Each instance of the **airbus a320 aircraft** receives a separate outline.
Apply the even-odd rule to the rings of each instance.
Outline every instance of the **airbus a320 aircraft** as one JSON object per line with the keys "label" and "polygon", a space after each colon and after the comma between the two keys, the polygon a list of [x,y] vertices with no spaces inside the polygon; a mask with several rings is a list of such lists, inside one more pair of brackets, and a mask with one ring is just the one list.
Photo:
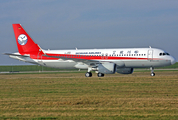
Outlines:
{"label": "airbus a320 aircraft", "polygon": [[42,49],[39,45],[35,43],[22,27],[20,24],[13,24],[13,27],[16,41],[18,49],[19,52],[13,53],[4,53],[12,58],[27,62],[44,66],[48,67],[59,68],[71,69],[73,68],[82,69],[86,69],[89,71],[84,75],[87,77],[91,77],[92,75],[91,71],[95,71],[97,73],[98,77],[103,77],[105,73],[106,74],[113,74],[117,72],[117,73],[126,74],[132,74],[135,67],[136,68],[150,68],[151,72],[151,76],[155,76],[154,69],[154,67],[158,67],[167,66],[174,64],[176,61],[174,57],[170,56],[170,54],[160,49],[154,48],[148,47],[150,48],[138,48],[106,49],[86,49],[64,50],[46,50]]}

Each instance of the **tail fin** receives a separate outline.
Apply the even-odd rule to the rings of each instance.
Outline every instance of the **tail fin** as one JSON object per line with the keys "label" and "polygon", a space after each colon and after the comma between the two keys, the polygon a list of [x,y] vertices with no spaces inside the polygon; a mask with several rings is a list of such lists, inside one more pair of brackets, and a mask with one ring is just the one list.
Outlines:
{"label": "tail fin", "polygon": [[41,50],[41,48],[37,45],[39,44],[36,44],[26,32],[20,24],[15,24],[11,25],[13,26],[15,37],[19,53],[22,55],[29,54],[38,54]]}

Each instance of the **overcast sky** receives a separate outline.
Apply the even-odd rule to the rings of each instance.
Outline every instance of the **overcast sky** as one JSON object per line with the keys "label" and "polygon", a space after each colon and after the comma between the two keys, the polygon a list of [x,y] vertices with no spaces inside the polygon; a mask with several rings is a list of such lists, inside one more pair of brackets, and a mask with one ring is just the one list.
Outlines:
{"label": "overcast sky", "polygon": [[31,37],[38,44],[44,49],[75,49],[76,46],[78,49],[89,48],[113,48],[146,47],[151,46],[155,48],[160,48],[165,50],[172,55],[178,60],[178,0],[27,0],[0,0],[0,42],[1,40],[0,49],[0,65],[10,65],[27,64],[1,54],[6,52],[10,53],[18,51],[12,26],[13,23],[20,23]]}

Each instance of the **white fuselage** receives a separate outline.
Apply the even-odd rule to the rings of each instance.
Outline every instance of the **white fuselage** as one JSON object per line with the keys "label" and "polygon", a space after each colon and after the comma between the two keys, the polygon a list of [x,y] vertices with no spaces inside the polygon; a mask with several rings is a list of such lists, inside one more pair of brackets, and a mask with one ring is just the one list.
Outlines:
{"label": "white fuselage", "polygon": [[[82,61],[85,60],[90,60],[100,62],[110,62],[114,63],[120,68],[138,68],[155,67],[159,67],[171,65],[175,63],[175,58],[171,56],[163,50],[154,48],[125,48],[121,49],[91,49],[61,50],[43,50],[44,53],[48,55],[48,57],[40,56],[36,56],[38,57],[34,58],[31,56],[27,57],[15,56],[10,56],[10,57],[35,64],[39,64],[44,66],[58,68],[64,68],[66,69],[71,68],[88,69],[92,62],[89,64],[84,64],[86,63]],[[79,60],[77,62],[73,59],[75,59]],[[80,63],[80,58],[82,60]]]}
{"label": "white fuselage", "polygon": [[103,77],[105,73],[106,74],[113,74],[117,72],[117,73],[126,74],[132,74],[133,72],[133,68],[141,68],[150,67],[151,72],[151,76],[155,76],[154,69],[154,67],[159,67],[166,66],[174,64],[176,60],[166,52],[164,50],[148,47],[150,48],[129,48],[117,49],[119,48],[113,49],[87,49],[65,50],[43,50],[39,45],[35,43],[23,28],[20,24],[12,24],[14,30],[15,40],[16,40],[17,46],[19,52],[17,53],[5,53],[5,55],[8,55],[13,58],[16,59],[27,62],[44,66],[65,69],[73,68],[82,69],[88,69],[88,72],[84,75],[87,77],[91,77],[92,75],[91,71],[95,71],[97,73],[98,77]]}

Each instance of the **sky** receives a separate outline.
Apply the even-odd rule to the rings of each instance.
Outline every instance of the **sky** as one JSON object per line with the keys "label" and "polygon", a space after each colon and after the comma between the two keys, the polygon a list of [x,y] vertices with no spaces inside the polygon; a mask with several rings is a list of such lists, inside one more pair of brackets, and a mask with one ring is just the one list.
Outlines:
{"label": "sky", "polygon": [[0,0],[0,42],[1,40],[0,49],[0,65],[28,65],[26,63],[10,58],[2,53],[9,53],[18,52],[13,30],[12,25],[14,23],[20,23],[35,42],[43,49],[75,49],[76,47],[79,49],[92,48],[90,49],[99,48],[140,48],[152,46],[154,48],[159,48],[168,52],[178,60],[178,0],[27,0],[29,1],[21,0]]}

